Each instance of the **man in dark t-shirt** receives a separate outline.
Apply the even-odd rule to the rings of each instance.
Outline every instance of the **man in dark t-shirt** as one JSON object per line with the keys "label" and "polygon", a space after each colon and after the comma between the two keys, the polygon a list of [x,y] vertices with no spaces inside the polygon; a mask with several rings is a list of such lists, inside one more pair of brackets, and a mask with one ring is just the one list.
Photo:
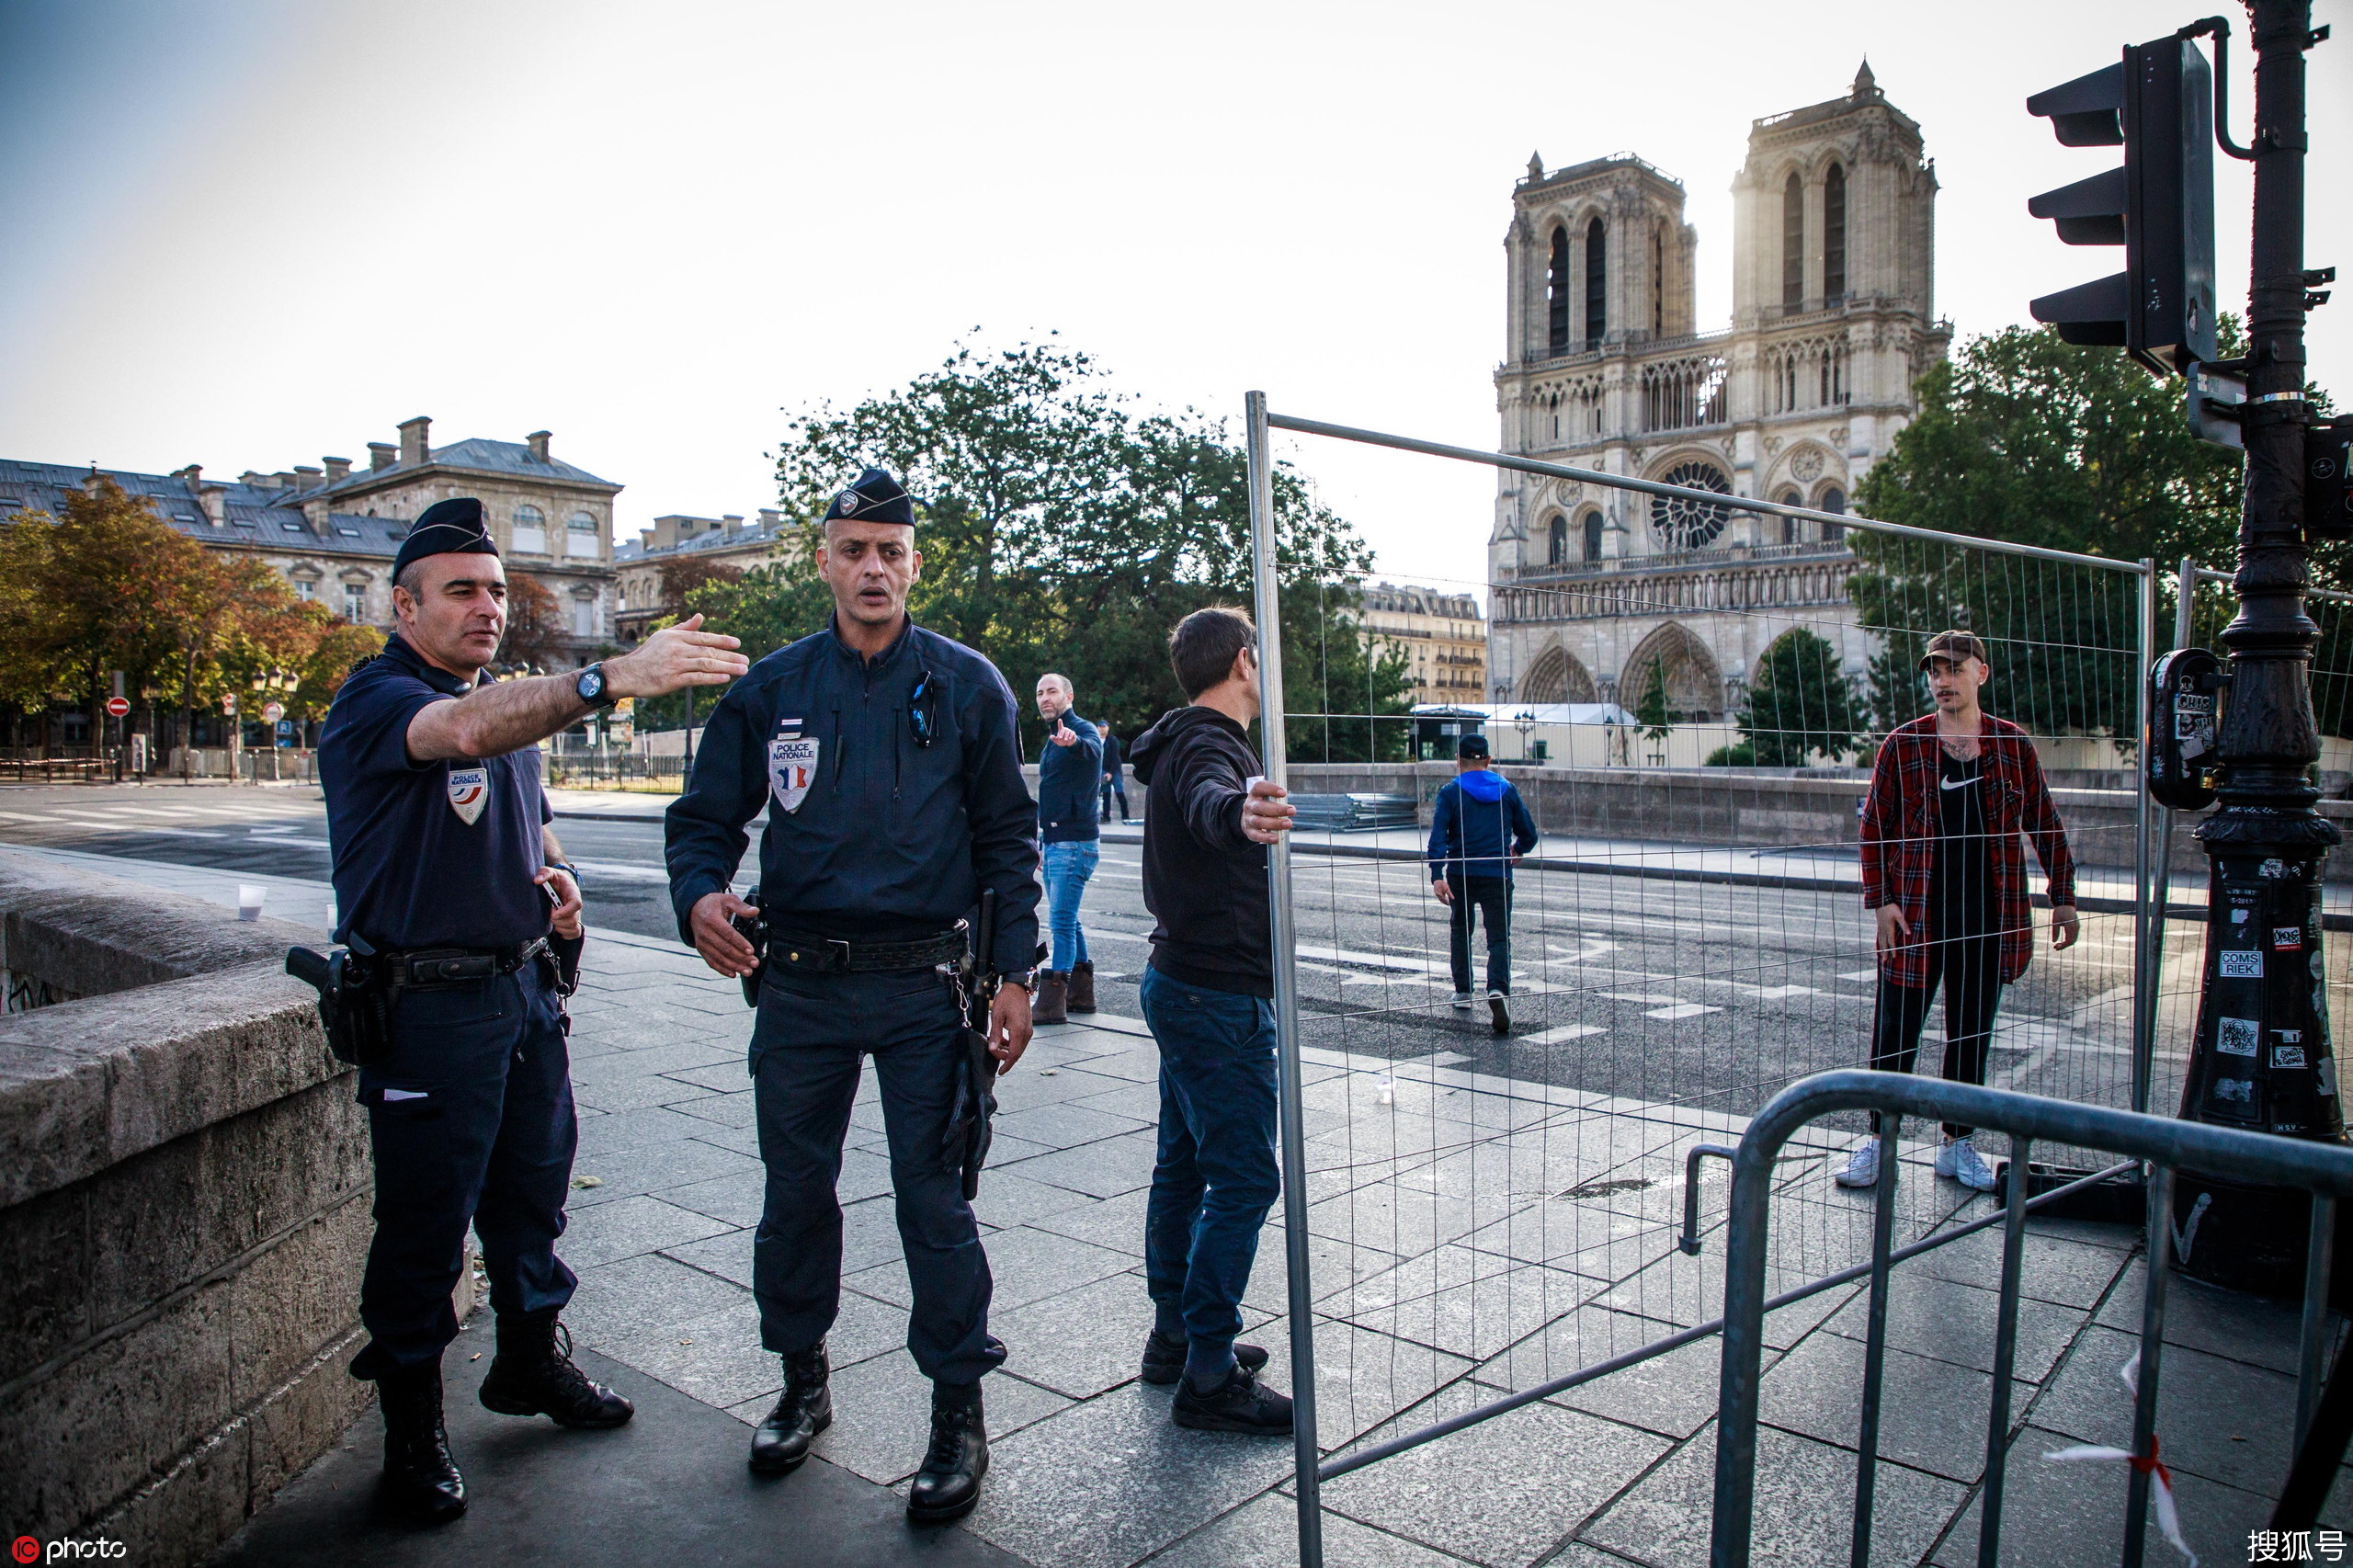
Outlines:
{"label": "man in dark t-shirt", "polygon": [[[1942,987],[1947,1040],[1943,1077],[1983,1085],[2000,988],[2022,975],[2032,951],[2032,936],[2019,835],[2030,836],[2049,881],[2053,949],[2073,946],[2080,928],[2074,895],[2074,863],[2031,741],[2018,725],[1983,712],[1978,693],[1991,673],[1984,643],[1971,632],[1949,630],[1930,639],[1921,662],[1938,710],[1893,731],[1880,749],[1859,824],[1864,901],[1876,918],[1880,976],[1870,1066],[1901,1073],[1912,1071],[1928,1005]],[[1991,1191],[1995,1181],[1966,1125],[1946,1124],[1935,1170],[1973,1190]],[[1875,1133],[1858,1143],[1834,1178],[1844,1187],[1871,1187],[1879,1180],[1880,1142]]]}

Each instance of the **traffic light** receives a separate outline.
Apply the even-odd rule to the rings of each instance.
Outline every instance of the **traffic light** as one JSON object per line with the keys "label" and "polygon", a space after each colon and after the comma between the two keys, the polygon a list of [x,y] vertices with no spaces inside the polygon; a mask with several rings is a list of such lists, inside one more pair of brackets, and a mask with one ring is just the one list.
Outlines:
{"label": "traffic light", "polygon": [[2122,347],[2153,373],[2164,376],[2216,357],[2212,191],[2212,76],[2204,54],[2190,38],[2170,37],[2124,49],[2120,62],[2028,98],[2029,112],[2050,119],[2060,143],[2069,146],[2123,145],[2125,165],[2030,199],[2030,214],[2052,220],[2063,244],[2124,246],[2125,271],[2035,300],[2029,307],[2035,319],[2056,326],[2063,340],[2076,344]]}
{"label": "traffic light", "polygon": [[2305,528],[2309,537],[2334,540],[2353,539],[2353,415],[2338,415],[2334,419],[2309,426],[2306,431]]}

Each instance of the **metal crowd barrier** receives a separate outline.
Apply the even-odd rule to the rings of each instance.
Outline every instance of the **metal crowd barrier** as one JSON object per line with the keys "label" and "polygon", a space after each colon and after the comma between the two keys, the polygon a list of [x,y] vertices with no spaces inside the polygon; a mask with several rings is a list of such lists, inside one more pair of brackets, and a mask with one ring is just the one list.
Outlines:
{"label": "metal crowd barrier", "polygon": [[[1963,1233],[1957,1232],[1898,1252],[1893,1244],[1901,1118],[1962,1123],[2009,1134],[2013,1174],[2006,1210],[1970,1230],[2001,1221],[2005,1235],[1980,1517],[1978,1562],[1987,1568],[1997,1562],[2027,1213],[2082,1182],[2034,1199],[2023,1179],[2034,1140],[2110,1152],[2147,1165],[2145,1274],[2131,1455],[2153,1458],[2172,1236],[2172,1185],[2175,1169],[2186,1166],[2313,1192],[2300,1364],[2297,1444],[2301,1449],[2314,1417],[2328,1329],[2326,1307],[2336,1198],[2353,1195],[2353,1149],[1896,1074],[1853,1070],[1820,1074],[1781,1091],[1750,1123],[1733,1156],[1711,1560],[1713,1568],[1746,1568],[1751,1560],[1764,1313],[1803,1292],[1765,1299],[1769,1203],[1775,1161],[1786,1142],[1820,1116],[1853,1109],[1887,1113],[1878,1182],[1850,1562],[1862,1568],[1870,1555],[1891,1267],[1901,1258]],[[2153,1464],[2131,1465],[2122,1558],[2124,1568],[2143,1563]]]}

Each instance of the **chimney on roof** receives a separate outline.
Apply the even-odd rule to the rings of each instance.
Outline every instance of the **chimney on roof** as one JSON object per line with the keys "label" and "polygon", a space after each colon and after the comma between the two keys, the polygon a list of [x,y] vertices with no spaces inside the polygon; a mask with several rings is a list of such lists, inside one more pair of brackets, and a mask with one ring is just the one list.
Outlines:
{"label": "chimney on roof", "polygon": [[744,520],[741,515],[723,515],[722,520],[725,535],[731,538],[742,532]]}
{"label": "chimney on roof", "polygon": [[326,482],[330,485],[342,483],[348,475],[353,465],[351,460],[329,456],[323,458]]}
{"label": "chimney on roof", "polygon": [[267,477],[255,471],[247,470],[239,474],[238,483],[250,487],[261,485]]}
{"label": "chimney on roof", "polygon": [[430,460],[430,448],[428,442],[430,421],[428,416],[417,416],[399,424],[400,444],[400,462],[404,465],[421,465]]}
{"label": "chimney on roof", "polygon": [[761,530],[772,531],[781,524],[782,518],[781,513],[778,509],[761,508],[758,512]]}
{"label": "chimney on roof", "polygon": [[392,443],[371,442],[367,444],[370,456],[369,468],[371,472],[381,471],[394,464],[396,449]]}
{"label": "chimney on roof", "polygon": [[225,486],[218,482],[209,484],[202,484],[194,478],[195,471],[192,467],[190,483],[197,493],[199,502],[210,524],[214,527],[222,527],[226,525]]}
{"label": "chimney on roof", "polygon": [[200,464],[190,464],[172,476],[186,481],[192,494],[199,492],[202,472]]}
{"label": "chimney on roof", "polygon": [[290,490],[299,488],[295,472],[289,471],[280,471],[268,477],[268,482],[273,488]]}
{"label": "chimney on roof", "polygon": [[545,429],[529,434],[527,442],[532,460],[543,463],[550,462],[550,446],[551,433]]}
{"label": "chimney on roof", "polygon": [[655,535],[654,529],[649,528],[640,529],[642,548],[647,550],[654,548]]}
{"label": "chimney on roof", "polygon": [[295,488],[301,492],[307,492],[321,488],[323,483],[322,470],[318,468],[298,465],[294,471],[296,477]]}

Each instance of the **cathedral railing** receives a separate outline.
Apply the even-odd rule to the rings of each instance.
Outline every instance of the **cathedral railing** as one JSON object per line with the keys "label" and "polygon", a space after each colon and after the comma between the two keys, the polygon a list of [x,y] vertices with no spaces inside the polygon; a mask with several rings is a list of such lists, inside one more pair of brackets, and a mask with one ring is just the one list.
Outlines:
{"label": "cathedral railing", "polygon": [[1810,559],[1827,560],[1851,559],[1851,552],[1843,542],[1802,541],[1785,544],[1739,545],[1609,558],[1601,561],[1523,567],[1511,581],[1519,585],[1557,584],[1586,577]]}

